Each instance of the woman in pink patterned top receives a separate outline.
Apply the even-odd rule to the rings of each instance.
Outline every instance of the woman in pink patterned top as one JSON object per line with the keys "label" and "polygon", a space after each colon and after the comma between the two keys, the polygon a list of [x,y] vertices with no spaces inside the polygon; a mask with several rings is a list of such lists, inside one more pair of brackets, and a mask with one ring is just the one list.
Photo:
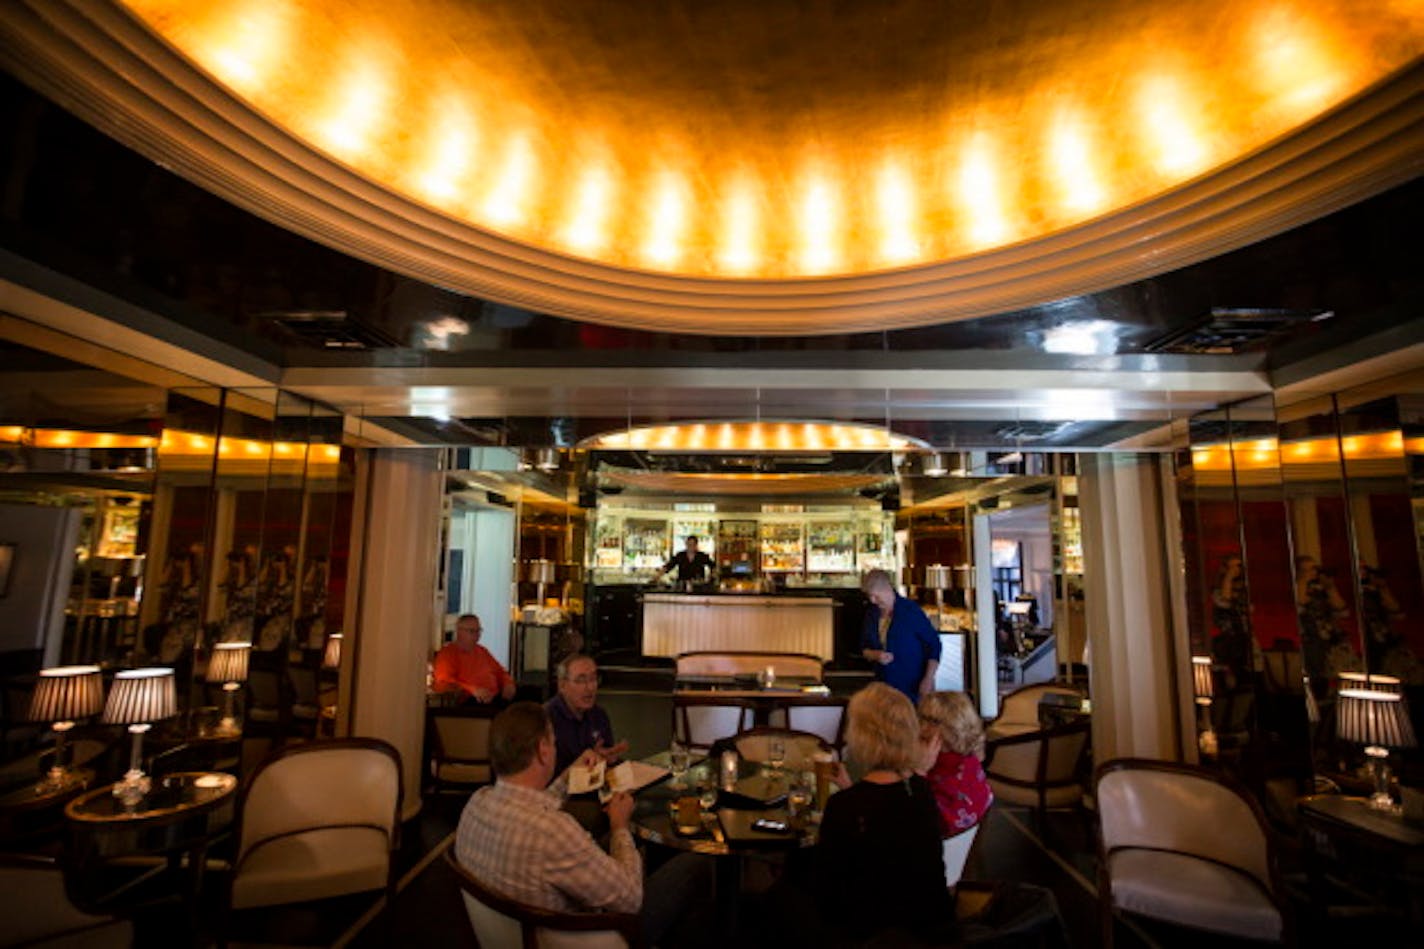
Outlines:
{"label": "woman in pink patterned top", "polygon": [[993,802],[993,794],[981,763],[984,747],[983,723],[966,694],[957,692],[935,692],[923,696],[918,707],[923,741],[927,743],[937,734],[940,738],[938,754],[923,763],[922,773],[932,788],[940,816],[943,835],[947,838],[975,826]]}

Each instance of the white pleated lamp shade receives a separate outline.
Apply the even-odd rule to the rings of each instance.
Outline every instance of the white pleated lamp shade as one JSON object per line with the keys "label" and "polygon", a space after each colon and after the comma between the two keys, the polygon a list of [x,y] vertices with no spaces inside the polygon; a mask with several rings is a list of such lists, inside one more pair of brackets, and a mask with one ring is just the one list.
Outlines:
{"label": "white pleated lamp shade", "polygon": [[121,671],[116,674],[101,721],[107,724],[129,724],[150,723],[174,716],[177,712],[175,675],[173,669],[156,667]]}
{"label": "white pleated lamp shade", "polygon": [[1192,656],[1194,693],[1197,698],[1214,698],[1214,686],[1212,672],[1212,661],[1210,657]]}
{"label": "white pleated lamp shade", "polygon": [[242,682],[247,680],[251,642],[227,642],[216,644],[213,648],[206,675],[207,681],[213,683]]}
{"label": "white pleated lamp shade", "polygon": [[1402,684],[1399,678],[1387,675],[1369,674],[1358,672],[1341,672],[1339,676],[1342,690],[1347,689],[1373,691],[1397,694],[1402,694]]}
{"label": "white pleated lamp shade", "polygon": [[330,636],[326,643],[322,664],[323,668],[335,669],[340,667],[343,639],[343,634],[335,633]]}
{"label": "white pleated lamp shade", "polygon": [[1339,738],[1367,746],[1390,748],[1414,748],[1417,742],[1403,697],[1399,694],[1361,689],[1345,689],[1338,694],[1337,721],[1337,734]]}
{"label": "white pleated lamp shade", "polygon": [[97,665],[57,667],[41,670],[31,700],[27,716],[28,721],[49,722],[72,721],[96,715],[104,708],[103,686],[101,672]]}

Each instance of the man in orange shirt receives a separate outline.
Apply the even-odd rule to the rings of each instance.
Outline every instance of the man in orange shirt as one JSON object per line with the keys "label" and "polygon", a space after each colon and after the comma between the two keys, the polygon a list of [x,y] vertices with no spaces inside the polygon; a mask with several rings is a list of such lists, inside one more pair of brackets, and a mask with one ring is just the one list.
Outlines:
{"label": "man in orange shirt", "polygon": [[461,691],[473,697],[477,702],[488,703],[499,697],[506,701],[513,699],[516,689],[514,680],[489,651],[479,644],[482,628],[479,618],[472,614],[464,614],[457,619],[455,640],[445,645],[437,654],[433,668],[433,685],[437,692]]}

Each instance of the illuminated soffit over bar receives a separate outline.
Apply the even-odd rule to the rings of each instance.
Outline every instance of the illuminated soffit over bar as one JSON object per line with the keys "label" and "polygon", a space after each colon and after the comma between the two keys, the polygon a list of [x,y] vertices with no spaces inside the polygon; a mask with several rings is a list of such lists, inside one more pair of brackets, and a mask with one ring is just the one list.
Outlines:
{"label": "illuminated soffit over bar", "polygon": [[394,270],[503,302],[618,326],[703,333],[813,334],[943,323],[1119,285],[1240,247],[1411,179],[1420,147],[1424,5],[1408,0],[1176,0],[1066,0],[1057,4],[945,5],[935,0],[896,4],[771,6],[760,0],[690,3],[409,0],[22,0],[0,21],[0,57],[11,70],[98,126],[215,192],[300,233]]}
{"label": "illuminated soffit over bar", "polygon": [[785,420],[781,421],[738,421],[696,422],[638,427],[595,435],[581,441],[577,448],[590,450],[635,450],[685,452],[897,451],[929,448],[927,443],[877,426],[852,423]]}

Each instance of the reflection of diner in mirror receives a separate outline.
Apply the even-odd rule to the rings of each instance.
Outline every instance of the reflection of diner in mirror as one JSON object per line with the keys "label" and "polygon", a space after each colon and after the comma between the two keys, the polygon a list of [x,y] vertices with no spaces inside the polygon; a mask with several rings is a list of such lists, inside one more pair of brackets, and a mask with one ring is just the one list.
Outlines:
{"label": "reflection of diner in mirror", "polygon": [[1320,694],[1343,671],[1360,671],[1361,659],[1350,644],[1341,624],[1349,615],[1348,607],[1330,572],[1322,568],[1315,558],[1308,555],[1301,555],[1296,558],[1296,601],[1299,617],[1304,667],[1314,689]]}
{"label": "reflection of diner in mirror", "polygon": [[256,609],[256,580],[255,565],[256,549],[252,544],[241,548],[233,548],[226,556],[226,570],[220,587],[223,593],[223,604],[221,636],[223,641],[252,641]]}
{"label": "reflection of diner in mirror", "polygon": [[1245,572],[1241,555],[1233,553],[1222,559],[1212,591],[1212,622],[1216,629],[1211,644],[1212,656],[1227,679],[1226,688],[1251,685],[1263,667],[1264,659],[1252,629]]}
{"label": "reflection of diner in mirror", "polygon": [[1385,568],[1363,565],[1360,572],[1361,604],[1368,667],[1371,672],[1395,677],[1407,685],[1424,684],[1424,666],[1406,640],[1406,616],[1390,587],[1389,571]]}

